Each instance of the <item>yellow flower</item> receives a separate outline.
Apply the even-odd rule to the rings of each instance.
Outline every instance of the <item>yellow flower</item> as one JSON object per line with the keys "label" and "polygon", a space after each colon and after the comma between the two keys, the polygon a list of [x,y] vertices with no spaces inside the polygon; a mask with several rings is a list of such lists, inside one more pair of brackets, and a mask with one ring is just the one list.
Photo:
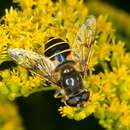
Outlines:
{"label": "yellow flower", "polygon": [[[12,7],[8,10],[7,8],[5,12],[5,16],[1,19],[5,21],[0,26],[0,90],[0,94],[12,100],[20,96],[27,96],[34,92],[46,90],[53,90],[57,88],[54,86],[50,86],[50,88],[46,89],[43,87],[45,84],[44,80],[36,76],[31,74],[25,69],[16,64],[11,60],[7,54],[7,49],[12,47],[13,48],[21,48],[34,51],[38,53],[43,54],[44,50],[44,46],[47,41],[48,37],[52,36],[61,38],[69,42],[70,46],[72,46],[75,36],[80,27],[85,20],[88,15],[88,10],[86,6],[82,0],[74,0],[76,1],[68,0],[61,0],[54,2],[50,0],[15,0],[15,2],[18,2],[22,10],[17,10]],[[88,68],[88,74],[84,81],[84,85],[86,90],[90,91],[90,97],[88,101],[84,103],[84,107],[71,107],[67,105],[60,107],[59,111],[63,117],[66,116],[71,119],[81,120],[87,117],[91,114],[98,118],[101,125],[106,128],[110,130],[122,130],[126,128],[130,129],[129,122],[126,120],[129,120],[130,116],[129,108],[130,102],[130,54],[125,51],[124,47],[124,43],[121,41],[114,41],[115,37],[114,30],[112,26],[112,23],[107,21],[107,16],[99,16],[97,19],[97,34],[96,43],[94,47]],[[6,128],[11,129],[11,123],[6,125]]]}
{"label": "yellow flower", "polygon": [[22,122],[18,113],[16,105],[10,102],[6,99],[4,97],[0,96],[0,118],[2,122],[0,125],[0,128],[3,130],[16,130],[14,129],[24,130],[24,128],[22,126]]}
{"label": "yellow flower", "polygon": [[73,118],[74,114],[74,108],[67,106],[63,106],[65,107],[60,107],[59,110],[63,117],[66,116],[70,117],[68,118]]}

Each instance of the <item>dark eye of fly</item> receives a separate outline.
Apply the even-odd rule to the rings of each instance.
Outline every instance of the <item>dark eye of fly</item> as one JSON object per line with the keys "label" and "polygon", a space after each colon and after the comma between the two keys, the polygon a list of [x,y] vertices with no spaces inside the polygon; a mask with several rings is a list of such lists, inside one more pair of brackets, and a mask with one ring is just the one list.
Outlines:
{"label": "dark eye of fly", "polygon": [[66,103],[70,106],[77,106],[77,104],[80,99],[80,97],[72,97],[74,98],[70,98]]}
{"label": "dark eye of fly", "polygon": [[79,106],[83,104],[83,102],[88,100],[90,95],[90,94],[87,90],[87,93],[85,90],[84,92],[76,96],[69,99],[66,103],[70,106]]}
{"label": "dark eye of fly", "polygon": [[87,101],[89,99],[90,93],[89,91],[85,92],[87,91],[84,91],[81,96],[81,100],[83,101]]}

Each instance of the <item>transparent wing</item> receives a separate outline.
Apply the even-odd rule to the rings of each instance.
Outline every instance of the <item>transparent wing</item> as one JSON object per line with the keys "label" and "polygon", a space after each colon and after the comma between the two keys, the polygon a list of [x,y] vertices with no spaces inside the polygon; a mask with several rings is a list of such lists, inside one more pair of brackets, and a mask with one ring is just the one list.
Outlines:
{"label": "transparent wing", "polygon": [[24,49],[14,48],[10,48],[9,50],[8,48],[8,53],[10,57],[20,65],[25,68],[29,70],[29,71],[33,73],[50,82],[54,84],[56,84],[56,82],[53,75],[53,72],[55,68],[55,64],[47,58],[44,56],[34,52],[25,50]]}
{"label": "transparent wing", "polygon": [[72,46],[72,59],[77,62],[79,63],[80,68],[83,73],[83,75],[86,75],[89,61],[90,61],[90,58],[92,53],[92,49],[95,42],[96,28],[96,21],[95,17],[91,15],[92,16],[88,16],[84,24],[82,24],[82,25],[77,33]]}

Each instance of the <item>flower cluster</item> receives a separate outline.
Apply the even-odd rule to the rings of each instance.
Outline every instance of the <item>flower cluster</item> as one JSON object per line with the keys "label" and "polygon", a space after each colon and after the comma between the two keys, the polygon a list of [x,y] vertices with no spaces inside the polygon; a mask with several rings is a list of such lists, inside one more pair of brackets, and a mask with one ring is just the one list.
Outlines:
{"label": "flower cluster", "polygon": [[[118,37],[123,40],[125,40],[125,44],[127,47],[128,50],[130,47],[129,43],[130,37],[129,38],[130,32],[130,15],[125,11],[121,9],[117,8],[102,1],[89,1],[88,3],[87,1],[87,6],[89,10],[89,12],[94,13],[92,14],[98,15],[103,14],[108,15],[109,19],[112,21],[113,25],[116,29],[119,32],[116,35],[116,37]],[[125,38],[124,36],[125,34]]]}
{"label": "flower cluster", "polygon": [[21,120],[17,111],[17,107],[15,106],[16,105],[10,102],[5,98],[1,96],[0,97],[0,129],[3,130],[24,130],[24,128],[22,126]]}
{"label": "flower cluster", "polygon": [[[43,53],[44,45],[50,36],[57,37],[64,39],[68,39],[70,46],[73,42],[73,40],[77,31],[81,25],[85,20],[88,14],[88,10],[82,0],[77,0],[73,1],[69,0],[52,2],[51,0],[15,0],[19,5],[20,9],[18,10],[11,7],[10,10],[6,10],[5,16],[1,19],[0,32],[0,79],[0,94],[5,96],[12,100],[19,96],[27,96],[32,93],[38,91],[44,90],[44,83],[39,77],[30,75],[27,70],[11,62],[11,60],[6,53],[7,49],[11,47],[16,48],[22,48],[27,50],[31,50],[39,53]],[[130,54],[125,51],[124,47],[124,43],[121,41],[117,41],[115,35],[111,22],[108,22],[106,16],[99,16],[97,19],[97,41],[95,45],[93,50],[93,54],[88,67],[89,69],[88,75],[84,82],[84,87],[90,91],[90,99],[86,103],[84,108],[73,107],[67,106],[61,106],[59,110],[62,116],[66,116],[71,119],[81,120],[87,117],[91,114],[98,118],[101,125],[109,130],[117,129],[122,130],[130,129],[130,121],[129,123],[130,115],[130,85]],[[56,87],[51,86],[47,90],[54,89]],[[2,67],[7,64],[10,63],[11,65],[7,67]]]}

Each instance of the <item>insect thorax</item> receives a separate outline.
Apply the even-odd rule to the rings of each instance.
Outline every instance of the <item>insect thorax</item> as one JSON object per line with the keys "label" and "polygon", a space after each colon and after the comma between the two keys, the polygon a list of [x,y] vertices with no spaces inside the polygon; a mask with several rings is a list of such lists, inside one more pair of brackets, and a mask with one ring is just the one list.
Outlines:
{"label": "insect thorax", "polygon": [[60,80],[59,80],[61,84],[62,88],[63,86],[66,92],[66,94],[70,96],[70,95],[74,95],[80,93],[83,87],[82,78],[80,72],[77,71],[74,67],[74,62],[72,61],[68,61],[66,62],[61,64],[56,68],[57,69],[55,70],[60,72]]}

